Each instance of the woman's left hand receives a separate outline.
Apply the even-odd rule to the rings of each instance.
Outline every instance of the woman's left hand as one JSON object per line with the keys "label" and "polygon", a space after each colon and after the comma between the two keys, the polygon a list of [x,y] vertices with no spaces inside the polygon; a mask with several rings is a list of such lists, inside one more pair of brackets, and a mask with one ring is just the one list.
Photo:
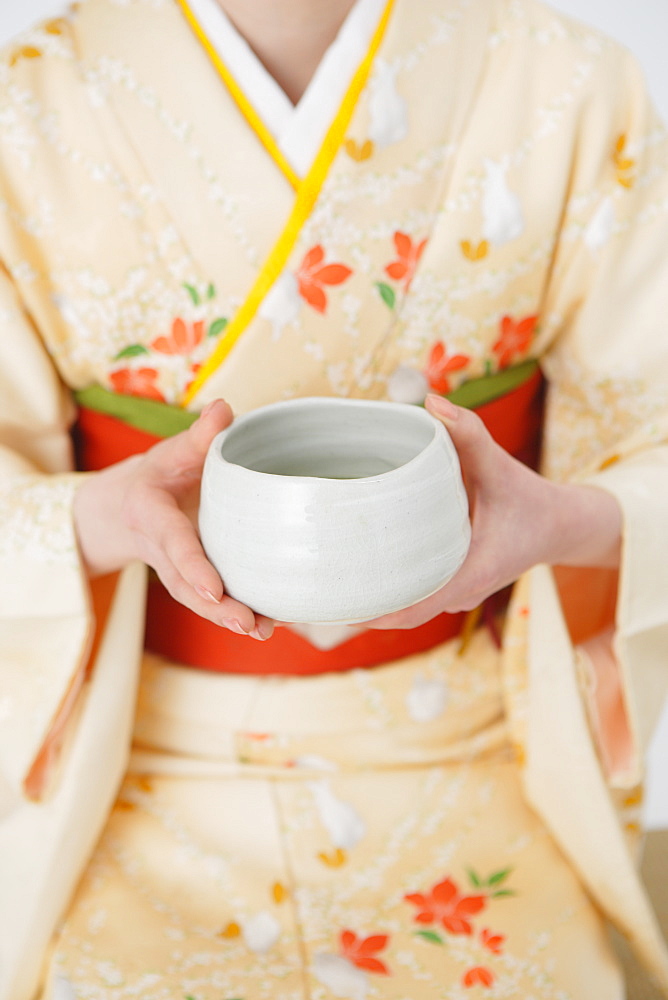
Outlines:
{"label": "woman's left hand", "polygon": [[415,628],[442,612],[452,613],[475,608],[492,594],[513,582],[523,573],[538,563],[578,566],[614,566],[619,564],[622,521],[621,508],[613,495],[597,487],[552,483],[513,458],[495,442],[477,415],[438,396],[429,395],[425,404],[429,412],[443,423],[450,434],[458,454],[468,498],[472,532],[471,545],[463,565],[451,581],[430,597],[411,607],[366,623],[371,629]]}

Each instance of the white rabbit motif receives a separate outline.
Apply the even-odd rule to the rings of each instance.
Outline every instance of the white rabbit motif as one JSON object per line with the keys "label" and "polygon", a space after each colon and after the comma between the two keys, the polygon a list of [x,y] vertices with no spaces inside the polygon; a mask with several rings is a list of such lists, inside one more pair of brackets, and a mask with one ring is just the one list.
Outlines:
{"label": "white rabbit motif", "polygon": [[284,327],[297,319],[302,303],[296,276],[290,271],[286,269],[278,278],[265,297],[258,310],[258,315],[272,324],[272,340],[279,340]]}
{"label": "white rabbit motif", "polygon": [[53,1000],[77,1000],[77,995],[70,981],[64,977],[60,976],[57,976],[53,984]]}
{"label": "white rabbit motif", "polygon": [[396,86],[396,76],[397,70],[384,61],[378,60],[371,84],[371,94],[369,104],[370,118],[369,137],[377,148],[383,148],[405,138],[408,132],[408,107],[406,101],[398,92]]}
{"label": "white rabbit motif", "polygon": [[388,380],[388,397],[395,402],[422,405],[429,390],[429,384],[423,373],[404,364],[398,366]]}
{"label": "white rabbit motif", "polygon": [[336,848],[348,850],[356,846],[366,834],[366,828],[363,819],[352,805],[336,797],[327,779],[311,783],[311,789],[320,818]]}
{"label": "white rabbit motif", "polygon": [[250,950],[258,954],[264,954],[274,946],[280,937],[281,930],[280,925],[275,917],[267,911],[261,911],[242,922],[242,931],[244,942]]}
{"label": "white rabbit motif", "polygon": [[614,228],[615,218],[613,199],[608,196],[603,199],[598,207],[584,233],[584,242],[590,250],[595,251],[604,246],[610,237]]}
{"label": "white rabbit motif", "polygon": [[448,691],[445,682],[440,678],[428,678],[417,674],[406,698],[407,707],[411,718],[418,722],[430,722],[441,716],[445,710],[448,698]]}
{"label": "white rabbit motif", "polygon": [[335,997],[346,998],[346,1000],[365,1000],[369,985],[368,977],[364,971],[356,966],[348,959],[343,956],[330,953],[319,953],[314,956],[312,971],[315,978],[332,992]]}
{"label": "white rabbit motif", "polygon": [[483,237],[493,245],[501,245],[518,237],[524,231],[524,221],[519,197],[509,189],[506,179],[507,166],[485,158],[484,163],[486,175],[483,185],[482,211],[483,215]]}

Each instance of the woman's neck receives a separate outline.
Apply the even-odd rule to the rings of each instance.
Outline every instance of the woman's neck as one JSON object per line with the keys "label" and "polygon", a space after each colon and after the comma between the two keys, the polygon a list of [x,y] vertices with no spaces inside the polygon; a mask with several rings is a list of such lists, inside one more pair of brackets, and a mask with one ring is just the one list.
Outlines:
{"label": "woman's neck", "polygon": [[299,101],[314,74],[323,55],[334,39],[346,16],[354,4],[354,0],[217,0],[220,6],[294,105]]}

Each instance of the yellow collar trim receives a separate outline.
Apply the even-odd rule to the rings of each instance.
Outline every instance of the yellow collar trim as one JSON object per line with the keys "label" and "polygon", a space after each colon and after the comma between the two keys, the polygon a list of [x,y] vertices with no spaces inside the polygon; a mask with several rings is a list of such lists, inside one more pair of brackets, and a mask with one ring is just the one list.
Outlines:
{"label": "yellow collar trim", "polygon": [[[332,163],[342,143],[351,118],[372,66],[374,58],[384,36],[395,0],[388,0],[367,52],[354,75],[335,118],[330,127],[309,172],[297,188],[295,203],[285,226],[268,256],[245,300],[226,328],[217,346],[190,386],[180,405],[187,407],[204,384],[226,358],[241,335],[252,320],[265,297],[281,273],[305,223],[313,208]],[[177,0],[183,7],[186,0]]]}
{"label": "yellow collar trim", "polygon": [[184,16],[240,110],[266,150],[295,190],[300,186],[300,179],[280,149],[273,136],[259,116],[206,34],[186,0],[176,0]]}

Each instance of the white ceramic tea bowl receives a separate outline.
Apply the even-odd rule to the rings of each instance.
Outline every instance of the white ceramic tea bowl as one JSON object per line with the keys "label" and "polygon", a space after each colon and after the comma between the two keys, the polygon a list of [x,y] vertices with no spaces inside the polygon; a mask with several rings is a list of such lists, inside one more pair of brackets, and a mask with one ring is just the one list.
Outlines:
{"label": "white ceramic tea bowl", "polygon": [[332,398],[304,398],[265,406],[242,416],[212,441],[203,472],[199,518],[200,534],[207,556],[220,573],[226,592],[259,613],[283,622],[354,624],[408,607],[435,592],[455,574],[468,552],[470,533],[467,499],[454,446],[443,425],[421,408],[406,404]]}

